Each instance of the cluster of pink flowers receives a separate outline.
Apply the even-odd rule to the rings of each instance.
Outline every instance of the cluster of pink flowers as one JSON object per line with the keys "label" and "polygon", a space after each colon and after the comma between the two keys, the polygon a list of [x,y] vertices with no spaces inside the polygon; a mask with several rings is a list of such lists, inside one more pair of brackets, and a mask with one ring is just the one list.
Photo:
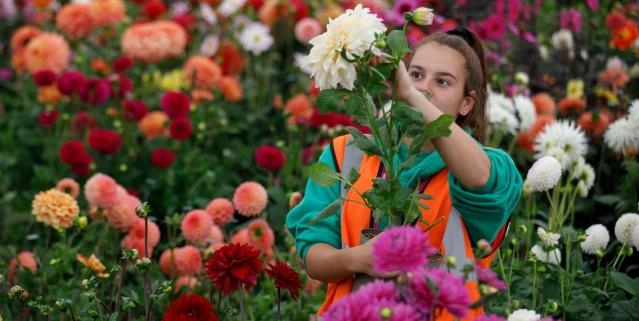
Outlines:
{"label": "cluster of pink flowers", "polygon": [[[84,189],[84,194],[90,207],[96,211],[100,212],[112,226],[124,232],[128,232],[121,242],[122,247],[128,249],[137,249],[140,255],[144,255],[145,223],[143,219],[139,218],[136,214],[136,209],[142,202],[135,196],[128,193],[126,189],[120,185],[111,177],[102,173],[98,173],[89,178],[86,183]],[[147,256],[151,257],[153,248],[159,243],[160,237],[160,231],[158,225],[149,219],[147,229]]]}
{"label": "cluster of pink flowers", "polygon": [[[428,320],[432,313],[440,313],[444,311],[458,318],[467,316],[469,308],[473,301],[462,277],[448,272],[444,269],[427,267],[427,257],[437,251],[430,245],[428,235],[416,227],[402,226],[386,229],[373,245],[373,267],[380,273],[399,271],[401,282],[395,284],[391,281],[376,280],[363,286],[355,292],[335,303],[323,316],[326,321],[357,320]],[[491,270],[477,267],[478,276],[482,282],[503,290],[504,285]]]}

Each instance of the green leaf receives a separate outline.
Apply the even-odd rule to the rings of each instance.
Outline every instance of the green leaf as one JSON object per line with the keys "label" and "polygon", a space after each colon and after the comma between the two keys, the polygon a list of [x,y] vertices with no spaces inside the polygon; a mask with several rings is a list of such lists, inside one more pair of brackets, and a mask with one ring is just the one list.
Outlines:
{"label": "green leaf", "polygon": [[371,66],[370,68],[384,79],[389,79],[391,74],[392,68],[393,65],[389,63],[385,63],[383,64],[379,64],[375,66]]}
{"label": "green leaf", "polygon": [[353,140],[349,143],[355,144],[359,149],[363,151],[369,155],[382,155],[382,152],[379,147],[357,129],[349,126],[345,128],[352,136]]}
{"label": "green leaf", "polygon": [[392,52],[392,56],[398,59],[403,58],[405,54],[409,52],[408,42],[402,30],[392,30],[388,35],[386,39],[386,43]]}
{"label": "green leaf", "polygon": [[342,177],[327,164],[318,162],[307,167],[307,173],[310,179],[317,184],[323,187],[327,187],[332,185],[336,183]]}
{"label": "green leaf", "polygon": [[365,105],[363,100],[360,96],[352,95],[345,103],[345,108],[348,114],[357,122],[362,125],[368,125],[369,121],[366,110],[367,106]]}
{"label": "green leaf", "polygon": [[604,204],[604,205],[613,206],[623,201],[623,198],[619,195],[611,194],[607,194],[609,195],[596,195],[594,198],[595,201]]}
{"label": "green leaf", "polygon": [[639,278],[635,279],[630,278],[629,276],[624,273],[614,271],[610,273],[612,279],[618,287],[635,296],[639,296]]}
{"label": "green leaf", "polygon": [[399,102],[394,102],[391,108],[393,118],[403,124],[404,126],[413,124],[416,125],[423,126],[424,120],[421,111],[406,104],[398,101]]}
{"label": "green leaf", "polygon": [[350,174],[349,172],[348,180],[350,184],[354,185],[357,180],[359,179],[360,175],[359,171],[355,168],[352,168]]}
{"label": "green leaf", "polygon": [[613,302],[611,310],[611,314],[614,320],[639,320],[639,306],[636,301],[630,300],[623,301]]}
{"label": "green leaf", "polygon": [[345,90],[339,89],[326,89],[321,91],[319,95],[317,100],[317,104],[319,109],[322,113],[332,112],[336,111],[341,102],[344,98],[346,96],[350,94],[350,92]]}
{"label": "green leaf", "polygon": [[425,141],[431,140],[431,139],[444,136],[444,137],[448,137],[451,133],[450,127],[453,122],[453,116],[448,114],[443,114],[435,120],[427,124],[424,130]]}
{"label": "green leaf", "polygon": [[344,201],[344,198],[340,197],[334,201],[323,209],[318,215],[308,222],[309,225],[313,225],[317,223],[318,221],[336,214],[337,210],[340,209]]}

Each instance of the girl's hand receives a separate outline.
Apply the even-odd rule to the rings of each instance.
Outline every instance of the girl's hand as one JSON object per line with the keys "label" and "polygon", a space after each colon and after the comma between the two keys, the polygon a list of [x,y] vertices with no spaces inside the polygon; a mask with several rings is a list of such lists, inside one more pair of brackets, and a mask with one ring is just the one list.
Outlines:
{"label": "girl's hand", "polygon": [[388,278],[395,277],[399,275],[399,271],[392,272],[388,273],[380,273],[376,271],[373,267],[373,258],[372,254],[373,248],[373,244],[377,241],[381,234],[381,233],[372,239],[361,245],[356,247],[351,248],[351,253],[350,257],[351,261],[351,269],[353,273],[362,273],[367,274],[373,277],[380,278]]}
{"label": "girl's hand", "polygon": [[[417,90],[412,84],[405,65],[403,61],[400,61],[398,68],[394,76],[397,77],[397,84],[396,99],[404,102],[410,106],[415,97],[422,96],[422,93]],[[392,79],[390,85],[393,86],[394,84],[394,79]]]}

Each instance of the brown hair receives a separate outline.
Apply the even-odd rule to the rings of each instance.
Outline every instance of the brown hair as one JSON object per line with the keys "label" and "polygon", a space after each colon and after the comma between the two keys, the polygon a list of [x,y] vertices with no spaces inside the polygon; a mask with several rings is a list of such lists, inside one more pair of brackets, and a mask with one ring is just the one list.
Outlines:
{"label": "brown hair", "polygon": [[482,42],[475,33],[465,28],[460,28],[446,33],[438,32],[430,35],[421,40],[414,45],[407,61],[409,66],[413,55],[419,47],[428,43],[432,42],[449,47],[460,53],[465,59],[466,80],[464,87],[464,95],[468,96],[470,92],[474,90],[477,95],[473,97],[474,105],[470,112],[465,116],[461,116],[457,117],[456,122],[460,127],[469,127],[474,137],[483,144],[487,138],[486,102],[488,95],[487,89],[488,83],[488,75]]}

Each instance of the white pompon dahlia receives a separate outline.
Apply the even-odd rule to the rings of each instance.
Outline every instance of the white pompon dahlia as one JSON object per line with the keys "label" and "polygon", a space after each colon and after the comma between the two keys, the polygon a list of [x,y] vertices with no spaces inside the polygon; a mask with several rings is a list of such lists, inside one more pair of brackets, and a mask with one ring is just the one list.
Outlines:
{"label": "white pompon dahlia", "polygon": [[631,243],[639,252],[639,223],[638,225],[633,228],[631,235]]}
{"label": "white pompon dahlia", "polygon": [[562,148],[568,157],[568,162],[570,163],[585,155],[587,148],[587,140],[584,131],[572,121],[559,120],[545,126],[541,133],[536,138],[533,147],[536,153],[535,157],[540,158],[548,154],[548,152],[551,148],[556,147]]}
{"label": "white pompon dahlia", "polygon": [[490,126],[494,130],[515,134],[520,123],[515,115],[515,108],[511,100],[505,96],[501,94],[493,92],[490,92],[487,103],[487,116]]}
{"label": "white pompon dahlia", "polygon": [[[611,148],[615,153],[624,154],[629,151],[639,149],[639,123],[634,123],[627,117],[623,117],[610,124],[604,135],[604,140],[607,146]],[[639,116],[635,117],[639,119]]]}
{"label": "white pompon dahlia", "polygon": [[589,227],[585,232],[586,236],[586,240],[580,243],[580,245],[584,253],[594,255],[599,250],[605,250],[610,240],[610,236],[608,230],[604,225],[600,224],[596,224]]}
{"label": "white pompon dahlia", "polygon": [[595,178],[595,172],[594,168],[584,161],[582,157],[578,162],[576,162],[574,167],[572,171],[572,179],[578,181],[580,196],[585,197],[594,184]]}
{"label": "white pompon dahlia", "polygon": [[542,242],[545,246],[553,246],[557,245],[560,238],[560,234],[545,231],[542,227],[538,227],[537,232],[537,234]]}
{"label": "white pompon dahlia", "polygon": [[551,156],[544,156],[535,162],[529,170],[526,179],[529,187],[534,191],[541,192],[546,191],[556,186],[561,177],[562,167],[558,160]]}
{"label": "white pompon dahlia", "polygon": [[259,55],[270,48],[274,42],[274,38],[270,35],[270,31],[269,27],[261,23],[251,23],[245,27],[242,31],[240,35],[239,40],[241,44],[244,49],[251,52],[255,55]]}
{"label": "white pompon dahlia", "polygon": [[542,247],[538,245],[534,245],[531,249],[532,254],[540,261],[545,263],[559,265],[561,262],[561,250],[557,248],[553,249],[549,251],[545,251]]}
{"label": "white pompon dahlia", "polygon": [[536,119],[536,112],[535,105],[529,97],[519,95],[514,97],[514,105],[520,122],[519,127],[519,131],[526,131],[531,128]]}
{"label": "white pompon dahlia", "polygon": [[350,91],[354,88],[357,72],[354,64],[347,61],[342,54],[350,60],[360,57],[371,48],[371,44],[375,41],[375,34],[385,33],[386,28],[379,17],[375,14],[370,13],[370,9],[359,4],[354,8],[347,11],[333,20],[329,20],[325,33],[315,37],[309,41],[312,47],[306,61],[306,66],[312,70],[312,76],[321,90],[332,88],[336,88],[340,85]]}
{"label": "white pompon dahlia", "polygon": [[615,225],[615,235],[618,241],[623,244],[629,244],[632,240],[632,234],[635,227],[639,225],[639,214],[635,213],[626,213],[621,216],[617,221]]}
{"label": "white pompon dahlia", "polygon": [[513,313],[509,315],[507,320],[510,321],[537,321],[541,319],[541,315],[538,314],[533,310],[520,309],[513,312]]}
{"label": "white pompon dahlia", "polygon": [[628,118],[632,123],[637,124],[638,127],[639,125],[639,99],[635,99],[631,104],[628,110]]}

